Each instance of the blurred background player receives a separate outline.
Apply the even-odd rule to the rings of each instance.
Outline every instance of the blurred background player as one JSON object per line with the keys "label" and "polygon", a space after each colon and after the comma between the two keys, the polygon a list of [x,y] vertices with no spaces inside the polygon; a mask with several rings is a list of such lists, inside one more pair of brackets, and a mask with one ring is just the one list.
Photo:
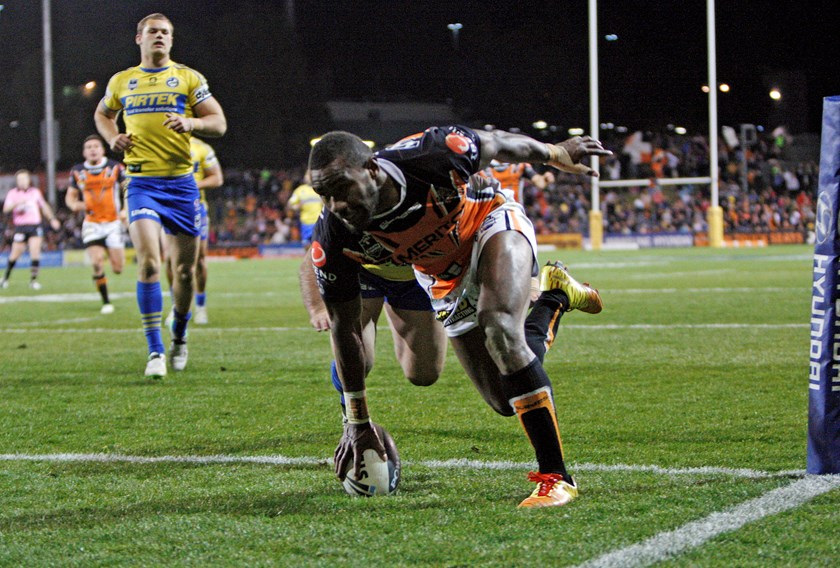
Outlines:
{"label": "blurred background player", "polygon": [[[205,190],[220,188],[224,182],[223,171],[212,147],[201,139],[192,136],[190,143],[190,150],[193,163],[193,173],[201,196],[200,207],[201,211],[200,242],[197,260],[195,280],[195,300],[196,306],[193,321],[197,324],[204,325],[209,322],[206,305],[207,265],[207,256],[209,228],[208,204],[206,198]],[[172,296],[173,273],[171,258],[165,248],[165,239],[161,234],[164,260],[166,267],[167,278]],[[167,327],[171,327],[174,317],[174,306],[166,320]]]}
{"label": "blurred background player", "polygon": [[[193,293],[193,282],[199,245],[200,223],[200,194],[194,177],[190,146],[191,135],[218,137],[225,133],[228,126],[221,106],[211,94],[206,79],[196,71],[170,59],[174,31],[171,21],[164,14],[154,13],[138,22],[135,39],[140,50],[141,64],[117,73],[109,80],[105,95],[95,111],[94,118],[98,130],[114,152],[124,152],[128,178],[127,193],[130,235],[137,254],[138,268],[137,299],[149,352],[145,373],[150,378],[162,378],[167,372],[165,354],[160,325],[163,301],[160,284],[161,247],[160,232],[162,226],[165,232],[176,278],[173,283],[174,318],[169,356],[173,369],[179,371],[185,368],[188,360],[187,330]],[[117,118],[122,111],[126,132],[120,133]]]}
{"label": "blurred background player", "polygon": [[545,190],[548,184],[553,182],[555,178],[551,172],[547,172],[543,174],[537,173],[531,165],[527,163],[503,163],[496,160],[492,160],[489,167],[483,170],[488,174],[500,182],[502,191],[509,193],[517,203],[524,204],[523,192],[524,180],[528,180],[536,187],[541,190]]}
{"label": "blurred background player", "polygon": [[[395,354],[406,378],[415,386],[429,386],[435,383],[443,369],[446,354],[447,342],[443,327],[437,320],[427,293],[418,285],[411,266],[379,265],[365,265],[359,275],[362,301],[361,312],[362,335],[367,356],[365,375],[369,374],[374,364],[377,325],[384,307],[392,334]],[[323,251],[318,244],[306,254],[300,268],[300,281],[302,297],[313,327],[319,332],[330,330],[330,321],[326,306],[320,295],[317,282],[315,261]],[[331,364],[331,382],[339,394],[343,414],[346,407],[342,386],[334,360]]]}
{"label": "blurred background player", "polygon": [[310,185],[311,181],[308,169],[304,176],[303,183],[294,190],[288,202],[289,211],[295,214],[299,218],[301,237],[301,241],[304,245],[308,245],[311,241],[312,231],[317,221],[323,206],[323,202],[321,198]]}
{"label": "blurred background player", "polygon": [[3,214],[12,213],[12,223],[14,227],[13,241],[7,267],[4,275],[0,282],[0,288],[8,288],[10,275],[18,259],[25,251],[28,245],[30,260],[30,288],[34,290],[41,290],[41,285],[37,280],[40,266],[41,246],[43,238],[42,214],[47,217],[52,228],[57,231],[61,226],[48,203],[44,199],[40,191],[31,185],[31,173],[27,170],[19,170],[16,174],[16,186],[7,193],[3,207]]}
{"label": "blurred background player", "polygon": [[84,212],[85,216],[82,226],[82,240],[91,262],[93,271],[93,281],[101,296],[103,304],[101,310],[102,315],[113,313],[114,307],[109,301],[106,277],[104,271],[104,264],[106,252],[114,275],[123,271],[125,255],[122,228],[125,213],[122,209],[122,184],[125,180],[124,167],[118,162],[108,159],[105,155],[105,142],[99,135],[93,134],[84,139],[83,150],[84,162],[73,166],[71,170],[70,182],[65,199],[66,206],[73,212]]}

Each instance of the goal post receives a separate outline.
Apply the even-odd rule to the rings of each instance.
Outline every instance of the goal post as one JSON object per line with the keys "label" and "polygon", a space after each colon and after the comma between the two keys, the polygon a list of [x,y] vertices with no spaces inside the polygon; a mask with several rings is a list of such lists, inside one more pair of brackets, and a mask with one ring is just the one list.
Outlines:
{"label": "goal post", "polygon": [[813,270],[812,297],[810,311],[808,440],[807,447],[807,472],[813,474],[840,474],[840,308],[840,236],[838,232],[840,188],[840,95],[824,98],[819,177]]}

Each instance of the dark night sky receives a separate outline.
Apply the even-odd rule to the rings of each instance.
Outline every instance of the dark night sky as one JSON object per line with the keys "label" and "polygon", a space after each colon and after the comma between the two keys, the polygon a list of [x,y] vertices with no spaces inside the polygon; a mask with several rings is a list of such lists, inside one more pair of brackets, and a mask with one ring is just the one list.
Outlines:
{"label": "dark night sky", "polygon": [[[294,30],[285,26],[286,1],[52,0],[56,104],[63,130],[92,130],[92,111],[108,77],[117,70],[139,63],[139,52],[133,41],[135,23],[149,12],[160,11],[172,18],[176,29],[173,58],[203,71],[226,111],[233,130],[216,145],[223,156],[258,154],[262,146],[282,143],[267,130],[286,129],[303,139],[324,129],[323,113],[312,105],[330,99],[443,102],[451,99],[466,122],[526,127],[539,118],[564,128],[588,125],[587,2],[518,1],[296,0]],[[781,1],[717,0],[718,80],[731,84],[731,92],[719,95],[720,123],[788,124],[794,131],[818,131],[823,96],[840,94],[840,2],[819,0]],[[636,128],[655,128],[672,122],[705,131],[708,103],[700,88],[707,80],[705,0],[601,0],[599,28],[601,63],[601,119]],[[0,0],[5,6],[0,15],[0,153],[31,151],[30,137],[37,139],[37,124],[42,116],[41,28],[39,0]],[[101,83],[94,97],[62,97],[63,85],[79,85],[93,78]],[[462,22],[457,52],[446,24]],[[783,101],[773,103],[767,93],[774,84],[782,89]],[[15,161],[16,156],[0,156],[0,165]],[[617,34],[618,41],[605,42],[605,34]]]}

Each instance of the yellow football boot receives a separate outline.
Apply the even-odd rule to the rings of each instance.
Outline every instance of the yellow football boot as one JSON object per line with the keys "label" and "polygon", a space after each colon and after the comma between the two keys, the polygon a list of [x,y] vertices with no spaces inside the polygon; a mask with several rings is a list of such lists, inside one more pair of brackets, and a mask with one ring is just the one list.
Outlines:
{"label": "yellow football boot", "polygon": [[531,495],[519,504],[517,508],[534,508],[560,506],[566,505],[578,496],[578,491],[576,485],[565,481],[562,475],[555,473],[547,473],[529,472],[528,477],[529,481],[537,483],[538,485]]}
{"label": "yellow football boot", "polygon": [[570,303],[568,311],[576,309],[591,314],[597,314],[603,310],[603,302],[597,289],[590,287],[588,283],[579,284],[570,274],[561,261],[549,262],[540,270],[540,291],[559,289],[567,295]]}

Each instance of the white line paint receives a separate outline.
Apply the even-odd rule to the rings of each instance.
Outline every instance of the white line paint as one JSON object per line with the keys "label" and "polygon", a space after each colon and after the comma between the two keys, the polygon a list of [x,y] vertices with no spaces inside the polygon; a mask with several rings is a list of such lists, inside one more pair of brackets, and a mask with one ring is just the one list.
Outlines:
{"label": "white line paint", "polygon": [[[193,455],[139,456],[119,454],[89,453],[58,453],[56,454],[0,454],[0,461],[90,462],[105,463],[135,463],[139,464],[172,463],[207,464],[250,463],[273,465],[315,465],[332,463],[332,459],[307,456],[302,457],[274,456]],[[804,470],[772,472],[748,469],[715,467],[669,468],[654,465],[602,464],[592,464],[583,463],[569,465],[574,472],[590,471],[601,472],[648,472],[666,476],[689,475],[699,476],[722,475],[743,478],[764,478],[800,476],[805,474]],[[523,470],[535,467],[533,462],[489,461],[462,459],[434,460],[406,461],[406,465],[412,465],[440,469]]]}
{"label": "white line paint", "polygon": [[818,496],[840,487],[840,475],[825,475],[823,476],[807,476],[784,487],[770,491],[759,497],[745,502],[726,511],[713,513],[705,518],[689,523],[672,531],[660,533],[642,542],[611,552],[579,565],[578,568],[609,568],[619,566],[623,568],[648,566],[672,558],[701,545],[721,534],[734,531],[749,523],[793,509]]}
{"label": "white line paint", "polygon": [[[710,323],[708,324],[615,324],[593,325],[563,325],[562,329],[589,330],[658,330],[681,329],[804,329],[809,328],[809,324],[789,323],[767,324],[732,323],[724,324]],[[54,334],[61,333],[77,334],[82,333],[108,333],[112,334],[137,333],[142,333],[141,327],[131,328],[79,328],[25,327],[21,323],[19,327],[0,328],[0,333],[29,333],[42,332]],[[299,327],[266,327],[228,328],[224,327],[194,326],[190,328],[190,334],[217,333],[242,333],[287,332],[291,331],[314,332],[313,328],[307,326]],[[388,330],[387,326],[378,326],[379,329]]]}
{"label": "white line paint", "polygon": [[604,291],[606,295],[631,294],[664,294],[687,293],[715,293],[719,294],[742,293],[777,293],[800,292],[807,289],[803,287],[708,287],[706,288],[644,288],[610,289]]}
{"label": "white line paint", "polygon": [[[62,303],[85,302],[101,302],[101,296],[97,293],[76,293],[72,294],[42,294],[27,296],[0,296],[0,305],[4,304],[21,303]],[[109,300],[116,300],[136,297],[135,293],[123,292],[119,292],[109,294]]]}

